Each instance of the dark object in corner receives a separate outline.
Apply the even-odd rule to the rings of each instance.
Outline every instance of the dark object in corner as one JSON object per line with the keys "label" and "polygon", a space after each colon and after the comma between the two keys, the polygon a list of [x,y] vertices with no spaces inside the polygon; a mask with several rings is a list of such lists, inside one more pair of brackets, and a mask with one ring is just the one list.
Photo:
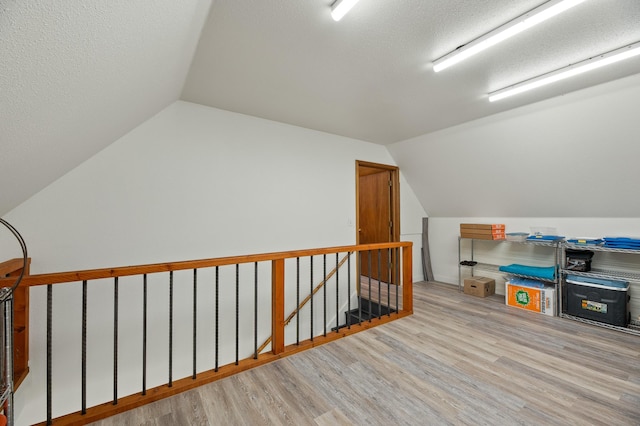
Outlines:
{"label": "dark object in corner", "polygon": [[587,272],[591,270],[591,263],[594,252],[586,250],[578,250],[566,249],[566,265],[565,269],[574,271]]}

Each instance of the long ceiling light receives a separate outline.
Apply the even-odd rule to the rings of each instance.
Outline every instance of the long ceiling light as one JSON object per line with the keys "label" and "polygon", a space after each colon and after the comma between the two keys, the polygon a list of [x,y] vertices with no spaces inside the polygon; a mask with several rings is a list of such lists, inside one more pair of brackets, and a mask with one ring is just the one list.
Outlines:
{"label": "long ceiling light", "polygon": [[640,42],[635,43],[615,50],[589,59],[543,75],[496,91],[489,94],[489,101],[493,102],[527,91],[574,76],[608,65],[636,56],[640,55]]}
{"label": "long ceiling light", "polygon": [[441,71],[488,48],[571,8],[585,1],[586,0],[551,0],[536,8],[474,40],[462,46],[433,62],[433,68],[435,72]]}
{"label": "long ceiling light", "polygon": [[351,9],[359,0],[336,0],[330,9],[332,9],[331,14],[332,18],[336,21],[340,21]]}

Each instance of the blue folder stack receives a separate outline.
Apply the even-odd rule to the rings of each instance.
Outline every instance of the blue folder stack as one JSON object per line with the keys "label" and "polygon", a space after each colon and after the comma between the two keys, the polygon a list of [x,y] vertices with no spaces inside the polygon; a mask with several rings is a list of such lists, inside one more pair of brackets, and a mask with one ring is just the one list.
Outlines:
{"label": "blue folder stack", "polygon": [[604,237],[604,247],[620,249],[640,250],[640,239],[631,238],[625,237]]}
{"label": "blue folder stack", "polygon": [[552,235],[533,234],[526,238],[527,241],[542,241],[549,242],[560,241],[564,239],[564,236]]}
{"label": "blue folder stack", "polygon": [[577,239],[568,239],[567,242],[576,245],[602,245],[605,241],[601,239],[593,239],[579,238]]}

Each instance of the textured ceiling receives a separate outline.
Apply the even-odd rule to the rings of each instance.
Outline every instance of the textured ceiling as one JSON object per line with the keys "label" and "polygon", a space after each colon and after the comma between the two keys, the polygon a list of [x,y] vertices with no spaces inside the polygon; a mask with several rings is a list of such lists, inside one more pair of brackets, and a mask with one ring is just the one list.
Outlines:
{"label": "textured ceiling", "polygon": [[0,212],[1,216],[179,98],[184,100],[381,144],[389,144],[491,114],[640,72],[640,57],[610,69],[605,69],[540,91],[490,105],[486,93],[585,58],[640,41],[640,0],[588,0],[564,16],[558,17],[479,56],[436,75],[429,62],[540,4],[544,0],[363,0],[338,24],[330,18],[330,0],[37,0],[0,0]]}
{"label": "textured ceiling", "polygon": [[612,69],[603,69],[577,79],[496,103],[488,103],[487,93],[640,40],[640,0],[588,0],[570,12],[552,19],[446,71],[434,74],[431,61],[542,4],[544,0],[361,0],[340,23],[330,19],[330,0],[283,1],[279,0],[218,0],[213,4],[182,94],[184,100],[382,144],[388,144],[568,92],[640,72],[640,57]]}
{"label": "textured ceiling", "polygon": [[210,0],[81,0],[48,0],[44,1],[0,0],[0,216],[178,99],[210,4]]}

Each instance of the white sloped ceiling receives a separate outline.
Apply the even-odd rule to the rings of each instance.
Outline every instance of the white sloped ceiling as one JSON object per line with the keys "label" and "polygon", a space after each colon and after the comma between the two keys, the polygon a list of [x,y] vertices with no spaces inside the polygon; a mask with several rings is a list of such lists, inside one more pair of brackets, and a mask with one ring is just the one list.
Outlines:
{"label": "white sloped ceiling", "polygon": [[440,74],[433,73],[431,61],[546,2],[542,0],[363,0],[339,23],[330,19],[331,0],[37,0],[0,0],[0,216],[178,99],[376,143],[390,145],[537,102],[640,73],[640,56],[616,66],[501,102],[488,103],[487,93],[640,40],[640,0],[587,0],[570,12],[552,19]]}
{"label": "white sloped ceiling", "polygon": [[0,214],[3,214],[178,99],[210,4],[211,0],[81,0],[51,0],[41,1],[1,0],[0,8]]}
{"label": "white sloped ceiling", "polygon": [[440,73],[433,72],[432,61],[543,4],[546,0],[362,0],[338,23],[330,18],[330,0],[283,1],[279,0],[219,0],[212,5],[181,99],[224,109],[386,145],[535,102],[640,72],[640,56],[627,62],[500,102],[489,103],[487,93],[589,58],[640,41],[640,0],[586,0],[574,8]]}

